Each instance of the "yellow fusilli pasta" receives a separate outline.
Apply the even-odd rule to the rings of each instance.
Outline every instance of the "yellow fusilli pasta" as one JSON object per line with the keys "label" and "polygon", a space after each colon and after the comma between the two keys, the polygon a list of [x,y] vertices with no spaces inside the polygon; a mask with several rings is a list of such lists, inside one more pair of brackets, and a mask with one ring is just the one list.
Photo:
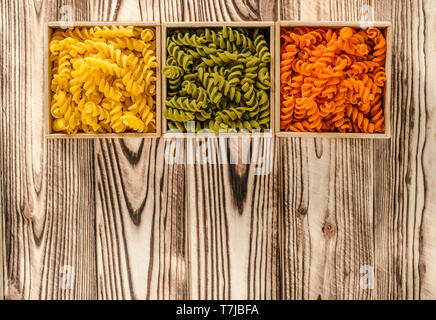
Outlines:
{"label": "yellow fusilli pasta", "polygon": [[56,29],[53,34],[49,46],[52,77],[50,88],[52,92],[50,111],[52,118],[52,131],[61,132],[72,134],[80,132],[92,133],[155,132],[156,128],[155,98],[156,90],[156,34],[153,28],[127,26],[105,26],[101,27],[76,27],[72,29]]}

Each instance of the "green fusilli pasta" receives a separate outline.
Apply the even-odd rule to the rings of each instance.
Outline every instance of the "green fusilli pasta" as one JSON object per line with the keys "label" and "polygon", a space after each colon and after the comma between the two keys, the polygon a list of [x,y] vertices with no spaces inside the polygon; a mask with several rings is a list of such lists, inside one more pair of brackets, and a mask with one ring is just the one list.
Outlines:
{"label": "green fusilli pasta", "polygon": [[240,28],[224,27],[222,28],[178,29],[169,29],[167,39],[167,60],[163,72],[167,79],[167,98],[165,105],[164,116],[167,120],[168,130],[176,130],[184,132],[197,132],[203,129],[217,132],[264,131],[270,128],[270,95],[271,81],[269,72],[270,68],[271,55],[268,43],[269,37],[268,30],[255,28]]}

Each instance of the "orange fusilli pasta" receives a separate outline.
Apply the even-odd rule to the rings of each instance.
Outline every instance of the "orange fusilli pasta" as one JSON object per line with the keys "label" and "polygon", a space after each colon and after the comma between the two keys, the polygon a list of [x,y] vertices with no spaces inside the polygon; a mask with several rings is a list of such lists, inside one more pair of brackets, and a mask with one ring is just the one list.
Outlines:
{"label": "orange fusilli pasta", "polygon": [[309,132],[350,132],[381,133],[385,131],[385,125],[383,109],[383,93],[386,80],[385,66],[386,54],[386,42],[382,32],[377,27],[365,30],[347,27],[335,29],[329,28],[318,28],[296,27],[294,28],[281,28],[280,94],[281,98],[280,127],[282,131]]}

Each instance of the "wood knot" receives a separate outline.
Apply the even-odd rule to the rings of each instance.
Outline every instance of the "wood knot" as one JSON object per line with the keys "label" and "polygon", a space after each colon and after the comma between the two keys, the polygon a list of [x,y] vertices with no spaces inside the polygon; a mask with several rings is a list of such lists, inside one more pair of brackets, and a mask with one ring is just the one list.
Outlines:
{"label": "wood knot", "polygon": [[23,300],[23,297],[16,285],[13,281],[9,280],[8,283],[5,294],[5,300]]}
{"label": "wood knot", "polygon": [[230,164],[229,167],[232,195],[233,202],[238,209],[239,214],[242,215],[245,201],[247,196],[248,176],[249,169],[247,165],[238,165]]}
{"label": "wood knot", "polygon": [[25,219],[30,220],[33,218],[33,210],[32,206],[27,203],[26,203],[24,208],[23,211],[23,215]]}
{"label": "wood knot", "polygon": [[332,223],[326,222],[323,226],[322,230],[324,234],[329,235],[327,236],[332,236],[335,232],[335,227]]}
{"label": "wood knot", "polygon": [[298,214],[302,215],[306,215],[307,213],[307,209],[302,207],[301,207],[297,210]]}

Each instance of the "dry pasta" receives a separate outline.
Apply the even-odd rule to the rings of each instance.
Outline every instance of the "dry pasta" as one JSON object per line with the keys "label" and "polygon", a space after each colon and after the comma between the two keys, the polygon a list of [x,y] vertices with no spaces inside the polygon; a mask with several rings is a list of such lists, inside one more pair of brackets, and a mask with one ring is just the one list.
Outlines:
{"label": "dry pasta", "polygon": [[269,71],[271,62],[271,55],[268,40],[268,33],[265,29],[236,27],[234,28],[225,26],[221,28],[170,29],[166,40],[167,44],[167,60],[163,72],[167,79],[167,97],[163,114],[167,121],[168,130],[190,132],[206,131],[217,132],[264,131],[269,129],[270,121],[270,101],[269,97],[271,84]]}
{"label": "dry pasta", "polygon": [[280,36],[281,41],[280,82],[281,103],[280,108],[280,129],[284,131],[305,132],[348,132],[381,133],[385,131],[385,122],[383,112],[383,91],[386,80],[385,66],[386,52],[386,42],[382,32],[377,28],[371,28],[366,30],[347,27],[335,29],[329,28],[318,28],[297,27],[293,28],[282,28]]}
{"label": "dry pasta", "polygon": [[50,86],[52,93],[50,112],[53,119],[52,124],[52,131],[72,134],[80,132],[91,133],[152,132],[156,130],[155,98],[156,90],[156,41],[155,30],[150,28],[127,26],[77,27],[71,29],[55,29],[49,45],[52,78]]}

